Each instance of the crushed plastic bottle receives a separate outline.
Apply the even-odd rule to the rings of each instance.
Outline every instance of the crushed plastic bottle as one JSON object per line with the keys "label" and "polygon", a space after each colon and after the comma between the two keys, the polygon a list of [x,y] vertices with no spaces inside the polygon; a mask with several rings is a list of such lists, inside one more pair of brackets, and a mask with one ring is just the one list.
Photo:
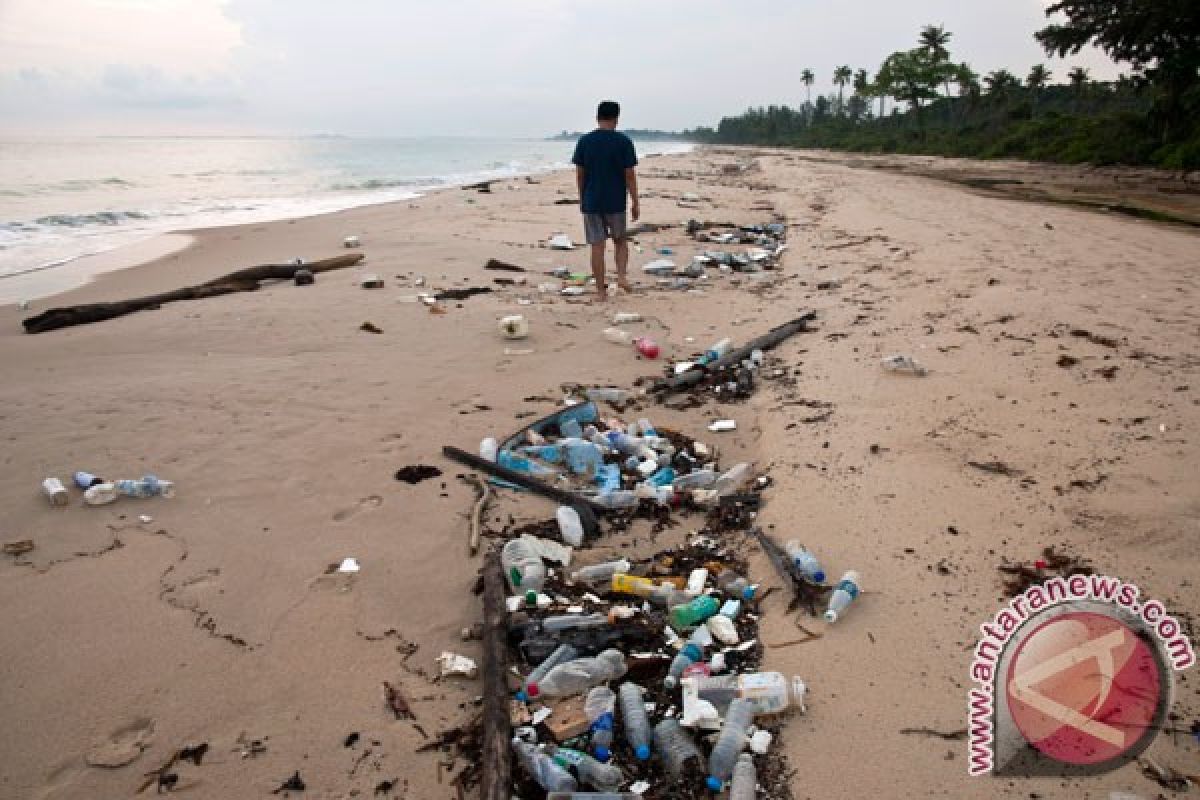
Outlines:
{"label": "crushed plastic bottle", "polygon": [[703,489],[711,487],[716,481],[718,476],[714,470],[708,469],[702,469],[677,477],[673,483],[673,487],[676,492],[682,492],[694,489]]}
{"label": "crushed plastic bottle", "polygon": [[910,356],[902,354],[896,354],[881,359],[881,367],[887,371],[896,372],[904,372],[919,376],[925,376],[927,372],[926,368],[915,359]]}
{"label": "crushed plastic bottle", "polygon": [[639,685],[626,682],[617,689],[625,735],[638,760],[647,761],[651,755],[650,744],[650,728],[643,697],[643,689]]}
{"label": "crushed plastic bottle", "polygon": [[548,633],[556,633],[569,630],[603,627],[608,625],[608,618],[606,614],[599,612],[586,615],[582,614],[568,614],[545,617],[541,622],[542,629]]}
{"label": "crushed plastic bottle", "polygon": [[546,576],[545,566],[540,556],[534,547],[521,538],[508,540],[501,552],[501,563],[511,591],[515,593],[538,592],[542,589]]}
{"label": "crushed plastic bottle", "polygon": [[846,571],[830,596],[827,612],[823,615],[827,622],[835,623],[860,593],[860,575],[855,571]]}
{"label": "crushed plastic bottle", "polygon": [[725,497],[733,494],[743,487],[753,476],[753,470],[748,463],[743,462],[737,464],[718,477],[712,487],[716,492],[718,497]]}
{"label": "crushed plastic bottle", "polygon": [[586,474],[590,472],[597,472],[603,463],[603,453],[594,443],[578,438],[573,439],[566,439],[562,444],[567,467],[575,474]]}
{"label": "crushed plastic bottle", "polygon": [[536,684],[542,680],[549,671],[560,664],[576,659],[578,655],[576,648],[569,644],[565,643],[559,645],[556,649],[531,671],[529,675],[524,679],[522,690],[516,695],[519,700],[524,701],[529,698],[529,684]]}
{"label": "crushed plastic bottle", "polygon": [[749,702],[754,714],[777,714],[787,709],[792,702],[803,711],[807,688],[799,677],[793,677],[790,685],[784,675],[778,672],[758,672],[697,678],[694,683],[698,697],[710,703],[720,711],[726,709],[736,698]]}
{"label": "crushed plastic bottle", "polygon": [[560,506],[556,512],[556,518],[563,541],[575,548],[583,544],[584,532],[581,520],[577,510],[569,506]]}
{"label": "crushed plastic bottle", "polygon": [[744,753],[739,756],[734,768],[728,800],[756,800],[757,774],[752,755]]}
{"label": "crushed plastic bottle", "polygon": [[708,767],[709,775],[706,781],[708,788],[715,792],[720,791],[732,772],[737,759],[746,745],[747,733],[753,719],[753,705],[747,700],[739,698],[732,701],[726,713],[718,739],[711,752]]}
{"label": "crushed plastic bottle", "polygon": [[525,770],[541,787],[549,792],[573,792],[579,787],[576,779],[557,762],[534,745],[519,739],[513,739],[513,747],[519,762]]}
{"label": "crushed plastic bottle", "polygon": [[824,583],[826,576],[816,557],[797,540],[790,540],[785,544],[785,549],[796,569],[807,579],[818,584]]}
{"label": "crushed plastic bottle", "polygon": [[604,388],[592,388],[585,390],[585,395],[589,401],[596,402],[605,402],[616,405],[622,405],[628,402],[631,398],[630,393],[626,390],[613,387],[608,387]]}
{"label": "crushed plastic bottle", "polygon": [[591,741],[593,752],[598,760],[606,762],[611,758],[615,713],[616,695],[609,687],[600,686],[590,689],[585,699],[584,712],[590,723]]}
{"label": "crushed plastic bottle", "polygon": [[592,498],[595,503],[609,509],[626,509],[638,507],[638,499],[633,491],[619,490],[604,492]]}
{"label": "crushed plastic bottle", "polygon": [[625,655],[616,649],[607,649],[594,657],[577,659],[560,664],[551,669],[540,682],[528,684],[527,693],[530,697],[561,697],[579,694],[594,686],[619,678],[626,673]]}
{"label": "crushed plastic bottle", "polygon": [[147,475],[137,480],[119,480],[114,482],[117,492],[122,495],[141,498],[159,496],[169,498],[175,496],[174,483],[167,480],[162,480],[153,475]]}
{"label": "crushed plastic bottle", "polygon": [[665,718],[654,727],[653,734],[654,749],[670,775],[675,778],[681,777],[690,762],[692,768],[704,772],[706,760],[689,733],[682,728],[678,720],[674,718]]}
{"label": "crushed plastic bottle", "polygon": [[552,756],[556,762],[570,770],[577,778],[579,783],[592,787],[601,791],[615,791],[624,781],[624,776],[621,770],[615,765],[602,763],[586,753],[576,750],[558,747],[554,750]]}
{"label": "crushed plastic bottle", "polygon": [[112,483],[101,483],[90,486],[84,493],[84,503],[95,506],[108,504],[115,501],[120,495],[116,486]]}
{"label": "crushed plastic bottle", "polygon": [[611,581],[613,575],[620,573],[626,573],[631,567],[630,562],[625,559],[582,567],[574,571],[570,576],[573,583],[585,583],[593,585],[598,585]]}

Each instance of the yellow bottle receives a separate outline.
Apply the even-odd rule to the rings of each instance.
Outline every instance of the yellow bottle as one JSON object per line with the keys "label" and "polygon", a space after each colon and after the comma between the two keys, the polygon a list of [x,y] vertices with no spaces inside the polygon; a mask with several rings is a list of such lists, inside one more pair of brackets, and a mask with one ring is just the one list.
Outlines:
{"label": "yellow bottle", "polygon": [[620,573],[612,575],[611,586],[613,592],[633,595],[645,598],[650,597],[656,589],[656,584],[651,580],[647,578]]}

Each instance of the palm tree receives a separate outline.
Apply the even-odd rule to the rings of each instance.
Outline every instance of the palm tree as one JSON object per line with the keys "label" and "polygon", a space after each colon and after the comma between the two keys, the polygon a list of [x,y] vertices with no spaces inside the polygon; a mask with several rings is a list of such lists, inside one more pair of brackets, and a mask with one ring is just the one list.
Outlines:
{"label": "palm tree", "polygon": [[839,87],[838,96],[838,104],[839,112],[843,107],[843,94],[844,86],[851,81],[853,72],[849,66],[840,66],[834,70],[833,82]]}
{"label": "palm tree", "polygon": [[872,85],[869,74],[866,69],[860,69],[855,72],[853,79],[853,87],[855,94],[861,97],[866,105],[867,112],[866,116],[870,117],[869,99],[871,95]]}
{"label": "palm tree", "polygon": [[1011,90],[1020,86],[1020,81],[1010,72],[1006,69],[1000,69],[990,73],[982,79],[987,88],[987,94],[992,97],[1004,97],[1008,95]]}
{"label": "palm tree", "polygon": [[805,68],[801,74],[801,81],[806,88],[806,103],[811,106],[811,87],[815,80],[815,75],[811,69]]}
{"label": "palm tree", "polygon": [[1048,84],[1052,77],[1052,73],[1046,68],[1044,64],[1037,64],[1032,67],[1026,80],[1027,86],[1032,90],[1033,96],[1033,106],[1036,110],[1042,89]]}
{"label": "palm tree", "polygon": [[959,88],[960,97],[966,97],[968,107],[974,107],[981,95],[981,87],[979,75],[965,62],[954,66],[954,79]]}
{"label": "palm tree", "polygon": [[1090,78],[1089,70],[1080,66],[1076,66],[1068,74],[1068,79],[1075,93],[1075,99],[1076,111],[1078,112]]}
{"label": "palm tree", "polygon": [[[949,52],[946,46],[949,42],[953,34],[945,30],[943,25],[926,25],[921,31],[919,38],[919,45],[927,52],[934,67],[945,65],[949,58]],[[950,96],[949,75],[948,73],[945,82],[946,95]]]}

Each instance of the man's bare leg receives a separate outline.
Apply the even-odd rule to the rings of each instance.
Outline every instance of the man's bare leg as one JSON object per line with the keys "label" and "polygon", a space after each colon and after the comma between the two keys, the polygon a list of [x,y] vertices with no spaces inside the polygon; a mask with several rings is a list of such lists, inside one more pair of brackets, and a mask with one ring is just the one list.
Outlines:
{"label": "man's bare leg", "polygon": [[604,259],[605,253],[605,241],[591,245],[591,265],[593,277],[595,281],[598,300],[607,300],[607,294]]}
{"label": "man's bare leg", "polygon": [[632,292],[632,286],[628,280],[627,271],[629,256],[628,240],[622,237],[614,240],[614,251],[616,265],[617,279],[617,285],[623,290],[627,292]]}

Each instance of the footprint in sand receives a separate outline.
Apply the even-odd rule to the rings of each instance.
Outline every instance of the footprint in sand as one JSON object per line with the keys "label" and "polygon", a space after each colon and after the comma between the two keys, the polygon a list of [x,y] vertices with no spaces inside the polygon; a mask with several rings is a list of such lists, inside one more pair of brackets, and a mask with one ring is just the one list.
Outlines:
{"label": "footprint in sand", "polygon": [[107,740],[93,748],[85,755],[86,764],[94,767],[113,768],[123,767],[137,759],[150,744],[154,730],[154,721],[149,718],[139,718],[111,733]]}
{"label": "footprint in sand", "polygon": [[354,506],[337,511],[333,514],[332,519],[336,522],[343,522],[350,519],[360,513],[379,507],[383,502],[383,498],[378,495],[371,495],[361,499]]}

